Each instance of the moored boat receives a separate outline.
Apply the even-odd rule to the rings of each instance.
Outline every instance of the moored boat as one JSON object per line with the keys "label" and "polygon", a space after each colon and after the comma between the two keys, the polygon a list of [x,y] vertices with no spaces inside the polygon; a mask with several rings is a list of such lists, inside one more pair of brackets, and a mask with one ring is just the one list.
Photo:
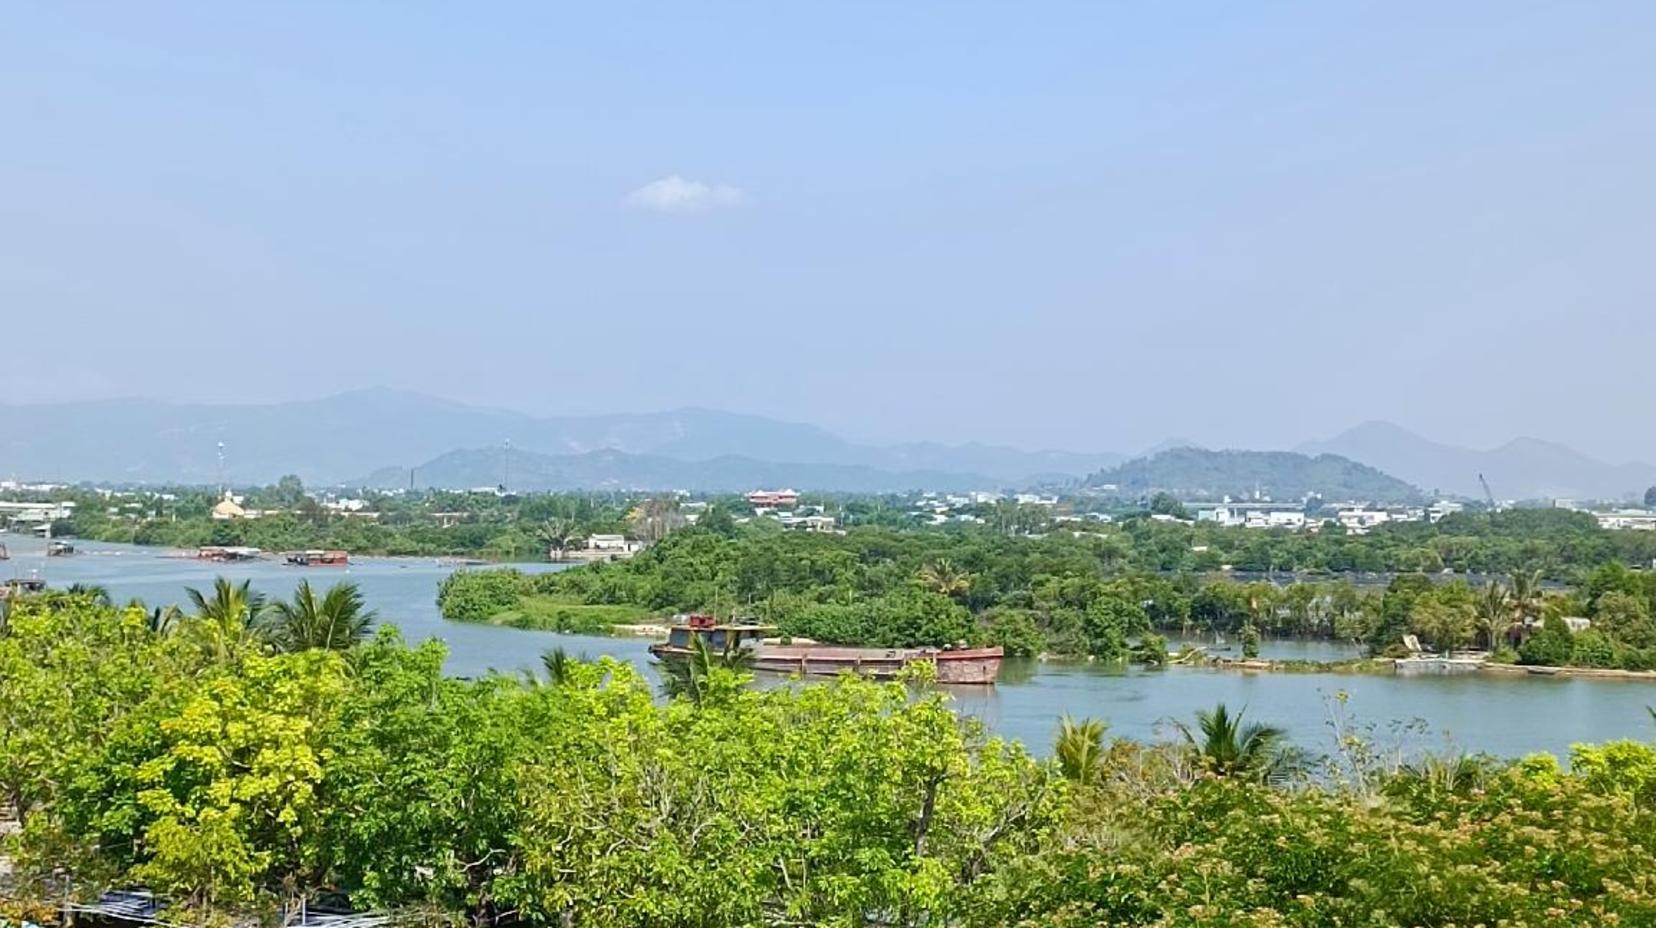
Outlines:
{"label": "moored boat", "polygon": [[46,589],[46,580],[36,577],[15,578],[0,582],[0,600],[6,599],[23,595],[42,592]]}
{"label": "moored boat", "polygon": [[721,623],[706,615],[677,616],[666,641],[650,645],[650,653],[663,660],[683,659],[694,653],[695,639],[700,637],[711,652],[719,653],[732,648],[751,650],[753,669],[777,673],[808,675],[835,675],[848,671],[877,678],[893,678],[911,663],[930,663],[935,667],[937,682],[955,684],[995,684],[1004,655],[1001,647],[883,648],[848,647],[795,643],[783,643],[767,638],[775,627],[755,624]]}
{"label": "moored boat", "polygon": [[217,562],[230,562],[252,560],[259,558],[262,552],[259,548],[243,546],[204,546],[198,549],[196,556],[199,559]]}
{"label": "moored boat", "polygon": [[349,556],[347,552],[340,550],[308,550],[288,554],[285,559],[285,563],[291,566],[311,567],[316,566],[347,566],[349,562]]}

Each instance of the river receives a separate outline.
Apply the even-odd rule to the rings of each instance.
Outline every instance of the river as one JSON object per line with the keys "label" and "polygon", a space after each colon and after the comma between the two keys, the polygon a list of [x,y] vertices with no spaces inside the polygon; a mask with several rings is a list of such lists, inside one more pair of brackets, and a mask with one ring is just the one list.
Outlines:
{"label": "river", "polygon": [[[1112,733],[1146,740],[1170,736],[1169,719],[1190,719],[1195,710],[1223,701],[1233,708],[1246,706],[1248,718],[1284,727],[1298,744],[1317,753],[1333,749],[1329,707],[1336,693],[1346,693],[1345,714],[1368,726],[1381,746],[1406,749],[1453,747],[1511,757],[1542,750],[1565,756],[1571,743],[1656,736],[1646,705],[1656,704],[1656,685],[1644,681],[1480,675],[1428,676],[1244,673],[1197,668],[1117,669],[1076,662],[1009,661],[997,687],[954,689],[958,709],[981,718],[992,731],[1019,740],[1040,754],[1048,748],[1059,715],[1107,719]],[[437,583],[453,569],[432,559],[354,558],[350,567],[298,569],[270,561],[222,565],[169,556],[158,549],[75,540],[77,555],[46,559],[41,540],[0,534],[13,559],[0,564],[0,576],[26,576],[37,571],[55,588],[78,582],[105,586],[118,603],[137,596],[152,605],[185,601],[186,587],[209,587],[217,575],[251,580],[255,588],[271,596],[287,596],[303,577],[323,585],[342,580],[354,581],[382,620],[398,625],[411,642],[438,637],[449,647],[448,671],[462,676],[538,667],[540,653],[557,645],[576,655],[612,655],[648,669],[647,640],[569,635],[448,622],[436,610]],[[1350,655],[1341,645],[1324,642],[1265,641],[1265,657],[1327,660]],[[526,571],[557,570],[559,565],[518,565]]]}

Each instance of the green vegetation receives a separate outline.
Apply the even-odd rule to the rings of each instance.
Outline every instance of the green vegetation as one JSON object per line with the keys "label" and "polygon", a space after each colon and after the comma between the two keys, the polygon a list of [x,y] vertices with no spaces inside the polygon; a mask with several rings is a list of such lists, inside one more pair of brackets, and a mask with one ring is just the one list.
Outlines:
{"label": "green vegetation", "polygon": [[1227,495],[1241,500],[1262,487],[1268,487],[1277,498],[1298,499],[1310,496],[1348,500],[1367,500],[1380,503],[1403,503],[1422,499],[1422,493],[1405,482],[1371,467],[1331,453],[1311,456],[1290,452],[1226,450],[1219,451],[1184,447],[1165,450],[1150,457],[1134,459],[1087,477],[1088,486],[1114,486],[1117,492],[1130,497],[1165,491],[1185,498],[1220,499]]}
{"label": "green vegetation", "polygon": [[648,609],[629,604],[585,603],[555,590],[547,575],[530,575],[510,568],[483,571],[459,570],[446,577],[439,586],[437,601],[440,613],[451,620],[496,624],[526,629],[588,634],[604,634],[614,625],[640,622],[652,617]]}
{"label": "green vegetation", "polygon": [[2,839],[16,871],[0,898],[0,919],[48,923],[64,893],[93,897],[104,887],[150,886],[173,902],[166,920],[179,924],[268,920],[301,902],[399,910],[418,922],[482,925],[657,926],[1197,926],[1644,925],[1656,923],[1656,745],[1627,741],[1573,748],[1568,773],[1548,754],[1512,762],[1451,756],[1393,763],[1349,733],[1326,762],[1286,754],[1279,733],[1220,707],[1199,715],[1183,740],[1149,744],[1107,737],[1101,721],[1064,720],[1052,761],[989,738],[932,689],[855,680],[765,689],[747,687],[741,670],[709,656],[681,697],[660,701],[630,665],[548,656],[546,677],[444,678],[440,643],[408,648],[389,627],[366,641],[282,651],[260,638],[230,649],[220,640],[252,626],[251,592],[225,583],[163,632],[144,610],[62,592],[18,601],[0,638],[0,799],[22,826]]}
{"label": "green vegetation", "polygon": [[[1151,643],[1161,634],[1220,634],[1241,642],[1243,656],[1256,656],[1263,636],[1335,639],[1365,644],[1374,655],[1402,656],[1404,636],[1414,634],[1429,651],[1446,652],[1473,646],[1496,652],[1496,659],[1632,669],[1656,669],[1656,575],[1611,562],[1577,574],[1575,586],[1544,588],[1543,572],[1524,570],[1475,585],[1460,577],[1405,572],[1381,588],[1310,575],[1290,584],[1239,580],[1225,572],[1154,572],[1142,557],[1164,535],[1163,523],[1140,522],[1112,533],[1055,534],[1042,538],[1009,537],[988,531],[931,531],[867,528],[836,535],[766,531],[755,525],[719,533],[699,527],[676,532],[629,562],[595,564],[533,578],[508,570],[455,575],[438,599],[448,617],[482,621],[550,595],[568,603],[630,607],[656,615],[696,611],[749,616],[778,626],[782,633],[828,642],[887,647],[965,642],[1000,644],[1013,656],[1042,653],[1155,663]],[[1592,629],[1575,635],[1562,627],[1565,615],[1589,619]],[[1332,544],[1368,541],[1364,538],[1328,538]],[[1505,527],[1500,519],[1470,523]]]}
{"label": "green vegetation", "polygon": [[580,546],[590,534],[628,532],[627,515],[635,500],[594,494],[544,494],[520,496],[434,491],[406,494],[374,493],[364,499],[365,507],[355,511],[330,509],[307,494],[297,477],[287,477],[274,486],[246,491],[242,506],[259,517],[213,520],[210,510],[221,500],[216,492],[194,487],[108,495],[83,489],[53,496],[76,503],[74,517],[53,527],[55,535],[190,549],[206,545],[241,545],[269,550],[338,549],[362,555],[472,556],[496,560],[545,560],[549,553]]}

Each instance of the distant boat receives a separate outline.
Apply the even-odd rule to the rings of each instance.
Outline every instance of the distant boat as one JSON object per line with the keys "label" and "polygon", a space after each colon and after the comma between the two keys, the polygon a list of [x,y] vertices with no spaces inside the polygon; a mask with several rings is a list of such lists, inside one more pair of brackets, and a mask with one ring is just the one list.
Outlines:
{"label": "distant boat", "polygon": [[0,543],[0,560],[8,560],[10,557],[9,551],[4,543]]}
{"label": "distant boat", "polygon": [[48,543],[46,550],[46,556],[68,556],[76,554],[76,550],[73,544],[62,541],[53,541]]}
{"label": "distant boat", "polygon": [[243,546],[203,546],[195,553],[198,559],[220,562],[230,562],[252,560],[259,558],[262,552],[260,548]]}
{"label": "distant boat", "polygon": [[765,637],[776,629],[771,626],[738,623],[720,624],[711,615],[685,615],[669,629],[668,641],[652,644],[648,650],[662,660],[684,660],[694,653],[694,638],[702,638],[710,650],[719,654],[729,647],[752,650],[754,669],[784,674],[833,675],[849,671],[877,678],[892,678],[912,663],[930,663],[935,667],[937,682],[959,684],[994,684],[1004,656],[1003,648],[868,648],[770,643]]}
{"label": "distant boat", "polygon": [[349,556],[347,552],[342,550],[308,550],[288,554],[285,559],[285,563],[290,566],[308,567],[323,566],[347,566],[349,562]]}
{"label": "distant boat", "polygon": [[0,601],[24,594],[44,591],[46,587],[46,580],[36,577],[16,578],[0,582]]}

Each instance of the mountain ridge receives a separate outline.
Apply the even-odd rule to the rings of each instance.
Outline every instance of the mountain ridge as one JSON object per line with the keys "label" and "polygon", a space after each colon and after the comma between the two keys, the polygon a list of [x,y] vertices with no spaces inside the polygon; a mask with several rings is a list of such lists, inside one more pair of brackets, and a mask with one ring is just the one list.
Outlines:
{"label": "mountain ridge", "polygon": [[[1029,452],[997,445],[918,442],[887,447],[854,443],[815,425],[694,407],[657,412],[570,416],[537,416],[496,407],[477,406],[406,390],[367,388],[318,398],[277,403],[199,404],[128,398],[25,405],[0,405],[0,473],[69,481],[108,480],[142,483],[217,483],[268,483],[289,472],[319,485],[349,481],[392,462],[426,462],[453,450],[511,443],[515,449],[547,455],[576,455],[607,449],[695,462],[731,457],[774,462],[803,462],[871,468],[895,473],[934,471],[987,479],[990,485],[1023,485],[1049,477],[1073,480],[1120,455],[1047,451]],[[226,464],[220,472],[218,442],[225,444]]]}
{"label": "mountain ridge", "polygon": [[1360,460],[1424,488],[1479,499],[1484,495],[1478,476],[1482,473],[1499,499],[1540,499],[1563,498],[1618,499],[1641,495],[1645,488],[1656,483],[1656,466],[1639,461],[1611,465],[1562,444],[1528,436],[1517,437],[1485,451],[1431,440],[1387,420],[1369,420],[1323,440],[1302,443],[1294,449],[1303,453],[1333,453]]}
{"label": "mountain ridge", "polygon": [[1244,499],[1261,492],[1278,501],[1295,501],[1314,494],[1330,501],[1352,500],[1379,503],[1419,502],[1423,495],[1419,489],[1375,467],[1335,454],[1308,455],[1291,451],[1211,450],[1182,446],[1140,457],[1087,477],[1086,486],[1114,486],[1122,496],[1142,496],[1163,491],[1185,499],[1219,500],[1225,497]]}
{"label": "mountain ridge", "polygon": [[[990,489],[999,485],[993,478],[972,474],[922,470],[890,471],[859,464],[765,461],[733,455],[694,461],[606,449],[567,455],[551,455],[515,450],[510,455],[510,490],[535,492],[579,490],[733,492],[766,486],[843,492],[884,493],[924,490],[955,491]],[[505,478],[507,460],[501,447],[454,449],[414,468],[415,486],[461,489],[495,485]],[[388,490],[407,485],[410,473],[403,467],[385,467],[349,484]]]}

